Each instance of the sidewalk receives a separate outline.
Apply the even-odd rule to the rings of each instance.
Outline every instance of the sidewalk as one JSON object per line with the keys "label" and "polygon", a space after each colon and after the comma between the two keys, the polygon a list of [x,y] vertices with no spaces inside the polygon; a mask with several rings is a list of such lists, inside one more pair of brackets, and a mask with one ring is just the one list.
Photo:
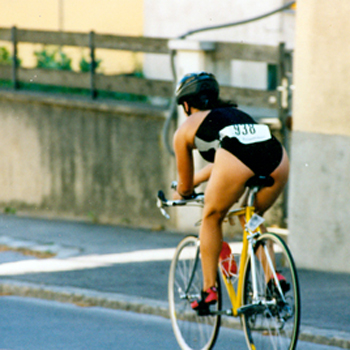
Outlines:
{"label": "sidewalk", "polygon": [[[45,220],[0,215],[0,247],[5,246],[13,250],[0,252],[0,293],[35,297],[75,303],[79,305],[96,305],[158,315],[168,318],[167,303],[167,276],[174,249],[183,236],[179,234],[168,232],[156,232],[119,227],[65,221]],[[349,296],[350,274],[341,274],[299,270],[302,299],[302,323],[300,339],[350,349],[350,309]],[[224,325],[235,327],[237,323],[225,318]],[[35,256],[22,254],[36,252]]]}

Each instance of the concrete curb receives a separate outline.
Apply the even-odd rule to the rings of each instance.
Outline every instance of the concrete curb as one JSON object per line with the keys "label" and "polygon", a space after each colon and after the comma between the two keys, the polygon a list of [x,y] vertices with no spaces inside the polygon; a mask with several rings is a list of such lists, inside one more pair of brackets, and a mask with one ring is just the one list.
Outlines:
{"label": "concrete curb", "polygon": [[0,246],[6,247],[10,250],[19,251],[28,251],[34,254],[44,254],[46,253],[56,257],[57,258],[67,258],[73,256],[77,256],[82,251],[78,248],[74,247],[63,246],[59,244],[46,244],[34,241],[28,240],[19,240],[8,236],[0,235]]}
{"label": "concrete curb", "polygon": [[[51,286],[0,279],[0,295],[11,295],[36,298],[74,304],[87,307],[92,306],[97,306],[101,307],[154,315],[169,318],[168,307],[167,302],[115,293],[108,293],[70,287],[65,287]],[[350,333],[333,330],[320,329],[312,327],[302,326],[300,331],[299,340],[309,342],[325,345],[334,346],[345,349],[350,349]],[[223,317],[222,326],[237,329],[241,329],[240,322],[238,319]]]}
{"label": "concrete curb", "polygon": [[107,293],[78,288],[51,286],[7,280],[0,279],[0,294],[5,295],[12,295],[58,301],[58,302],[71,303],[81,306],[96,306],[148,314],[156,315],[168,318],[168,306],[166,302],[159,301],[140,297],[136,297],[113,293]]}

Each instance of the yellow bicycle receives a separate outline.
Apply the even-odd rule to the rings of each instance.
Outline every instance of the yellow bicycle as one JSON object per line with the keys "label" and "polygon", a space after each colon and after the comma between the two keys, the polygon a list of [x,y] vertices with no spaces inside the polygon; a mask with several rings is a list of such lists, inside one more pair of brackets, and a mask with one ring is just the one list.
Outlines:
{"label": "yellow bicycle", "polygon": [[[300,320],[300,297],[297,273],[292,256],[285,241],[277,235],[272,233],[262,233],[259,227],[264,220],[254,212],[255,195],[262,187],[271,186],[273,179],[269,177],[255,176],[247,182],[248,192],[247,206],[229,211],[228,217],[244,215],[246,224],[243,230],[243,242],[240,254],[234,256],[239,266],[237,274],[227,273],[219,262],[217,284],[219,299],[217,304],[211,306],[210,316],[200,316],[191,307],[191,302],[199,298],[203,282],[200,255],[200,239],[193,235],[187,236],[178,244],[170,268],[168,286],[168,294],[170,315],[174,332],[181,349],[188,350],[203,350],[212,349],[217,338],[223,315],[230,317],[240,317],[248,348],[252,350],[295,350],[297,342]],[[204,206],[204,194],[198,194],[194,199],[166,200],[163,191],[158,191],[158,206],[164,216],[169,217],[164,208],[173,206],[196,205]],[[221,281],[224,282],[231,305],[228,310],[222,310],[222,300]]]}

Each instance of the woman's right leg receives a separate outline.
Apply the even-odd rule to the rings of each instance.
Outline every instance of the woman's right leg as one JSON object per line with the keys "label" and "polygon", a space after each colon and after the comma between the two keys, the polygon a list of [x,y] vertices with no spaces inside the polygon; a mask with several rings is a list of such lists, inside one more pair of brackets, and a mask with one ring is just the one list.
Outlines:
{"label": "woman's right leg", "polygon": [[[283,149],[283,156],[280,164],[270,175],[274,180],[273,186],[264,188],[259,191],[257,195],[255,205],[258,213],[261,215],[273,205],[276,200],[282,192],[288,180],[289,170],[289,160],[285,149]],[[265,273],[266,282],[268,282],[272,276],[272,272],[267,261],[265,253],[260,248],[257,254],[262,264],[264,269]],[[275,254],[272,247],[271,242],[267,247],[269,251],[270,257],[275,266]],[[267,232],[266,226],[261,225],[261,233]]]}
{"label": "woman's right leg", "polygon": [[221,250],[223,237],[221,224],[227,212],[230,208],[240,197],[244,193],[246,181],[255,174],[238,159],[230,153],[223,149],[219,149],[216,153],[214,165],[205,193],[205,204],[203,212],[203,219],[200,232],[200,244],[204,283],[203,291],[215,285],[217,276],[217,270],[219,255]]}

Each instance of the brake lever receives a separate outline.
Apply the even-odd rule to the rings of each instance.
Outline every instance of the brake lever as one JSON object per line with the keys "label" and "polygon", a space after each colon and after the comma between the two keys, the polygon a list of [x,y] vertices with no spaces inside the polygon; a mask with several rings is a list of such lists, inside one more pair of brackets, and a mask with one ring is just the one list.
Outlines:
{"label": "brake lever", "polygon": [[161,214],[167,219],[171,219],[170,218],[169,214],[165,211],[163,202],[167,200],[166,199],[164,193],[161,191],[158,192],[157,201],[157,206],[160,210]]}
{"label": "brake lever", "polygon": [[168,213],[166,212],[164,208],[160,208],[161,213],[166,219],[170,219],[170,217]]}

